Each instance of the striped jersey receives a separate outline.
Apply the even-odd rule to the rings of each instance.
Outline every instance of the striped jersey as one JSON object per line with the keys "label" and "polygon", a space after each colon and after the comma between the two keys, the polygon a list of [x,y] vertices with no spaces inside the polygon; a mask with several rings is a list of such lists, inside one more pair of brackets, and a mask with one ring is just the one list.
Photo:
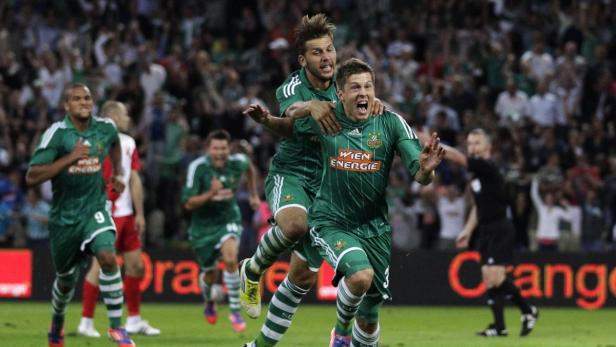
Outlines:
{"label": "striped jersey", "polygon": [[102,164],[112,144],[118,142],[118,133],[115,125],[111,119],[105,118],[91,117],[88,128],[82,132],[75,128],[69,117],[65,116],[64,120],[53,123],[44,133],[30,161],[30,166],[50,164],[62,157],[68,155],[80,139],[90,148],[89,157],[79,160],[62,170],[59,174],[52,178],[52,189],[53,195],[50,216],[50,223],[62,225],[70,225],[78,223],[85,216],[89,216],[93,213],[105,209],[107,199],[102,172]]}
{"label": "striped jersey", "polygon": [[212,166],[208,156],[206,155],[194,160],[189,165],[185,184],[182,193],[182,204],[185,204],[191,197],[196,196],[208,191],[210,188],[212,179],[215,177],[222,183],[223,187],[212,199],[196,209],[192,211],[191,222],[191,229],[196,226],[201,226],[224,225],[235,222],[241,224],[241,216],[239,208],[235,198],[235,193],[243,173],[248,170],[250,164],[246,155],[239,153],[230,156],[222,169],[217,169]]}
{"label": "striped jersey", "polygon": [[361,237],[375,237],[391,230],[388,220],[388,206],[386,200],[386,188],[395,152],[401,157],[402,161],[413,176],[419,170],[419,157],[422,147],[414,131],[399,114],[387,111],[381,116],[371,116],[366,120],[357,122],[352,120],[345,115],[341,102],[336,107],[336,116],[342,127],[342,132],[332,136],[321,134],[318,125],[312,118],[301,118],[294,123],[294,136],[319,136],[321,143],[321,149],[324,167],[321,185],[314,202],[308,213],[310,227],[333,227],[354,233]]}
{"label": "striped jersey", "polygon": [[[320,183],[322,170],[322,166],[319,147],[320,147],[318,137],[315,136],[311,137],[306,137],[287,139],[282,139],[277,153],[273,158],[269,173],[287,176],[294,176],[300,178],[305,184],[304,188],[315,193],[318,188]],[[313,87],[310,83],[303,68],[290,74],[286,81],[277,89],[276,96],[279,106],[280,115],[284,116],[287,109],[296,102],[315,100],[324,101],[337,101],[336,88],[333,81],[326,90],[320,90]]]}

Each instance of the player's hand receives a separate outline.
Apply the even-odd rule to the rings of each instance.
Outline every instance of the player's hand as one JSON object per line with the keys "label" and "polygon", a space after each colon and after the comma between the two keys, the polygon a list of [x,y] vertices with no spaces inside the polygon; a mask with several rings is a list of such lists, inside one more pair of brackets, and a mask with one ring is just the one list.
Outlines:
{"label": "player's hand", "polygon": [[382,101],[379,99],[375,97],[373,102],[372,107],[369,114],[378,115],[382,115],[384,112],[386,108]]}
{"label": "player's hand", "polygon": [[420,154],[420,166],[424,171],[429,172],[433,170],[439,165],[443,158],[445,153],[445,149],[440,145],[440,140],[435,131],[431,136],[429,143],[425,146]]}
{"label": "player's hand", "polygon": [[114,192],[121,193],[123,192],[125,188],[125,184],[122,181],[122,176],[120,175],[115,175],[111,177],[111,181],[112,189]]}
{"label": "player's hand", "polygon": [[271,114],[268,110],[260,105],[256,104],[250,104],[247,108],[242,111],[242,115],[243,114],[250,117],[256,122],[260,124],[264,124],[267,120],[268,116],[272,115]]}
{"label": "player's hand", "polygon": [[336,119],[334,111],[335,107],[335,103],[326,101],[318,101],[314,100],[310,102],[308,108],[311,116],[317,123],[319,125],[321,132],[330,135],[336,134],[341,131],[341,127]]}
{"label": "player's hand", "polygon": [[81,138],[80,138],[75,145],[69,155],[70,159],[71,157],[71,162],[74,162],[83,159],[88,158],[90,150],[90,146],[89,146],[85,144],[83,139]]}
{"label": "player's hand", "polygon": [[468,248],[470,239],[470,235],[469,234],[465,232],[462,232],[457,236],[456,241],[456,246],[461,249],[463,249]]}
{"label": "player's hand", "polygon": [[249,198],[249,203],[250,205],[253,210],[258,210],[259,206],[261,205],[261,201],[259,196],[257,195],[253,195],[251,194]]}
{"label": "player's hand", "polygon": [[143,215],[144,214],[136,214],[135,219],[135,230],[136,230],[140,238],[143,242],[143,238],[145,231],[146,226],[145,219]]}
{"label": "player's hand", "polygon": [[211,191],[215,193],[219,192],[222,188],[223,190],[223,186],[222,182],[215,177],[211,179],[210,191]]}

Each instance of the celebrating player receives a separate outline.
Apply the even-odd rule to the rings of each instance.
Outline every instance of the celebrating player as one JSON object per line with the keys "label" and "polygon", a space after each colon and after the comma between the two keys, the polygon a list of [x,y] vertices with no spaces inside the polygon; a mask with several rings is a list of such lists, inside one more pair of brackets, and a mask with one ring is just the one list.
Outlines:
{"label": "celebrating player", "polygon": [[[296,120],[293,126],[293,137],[316,137],[320,139],[324,170],[319,191],[309,213],[310,240],[304,239],[303,244],[308,262],[321,258],[325,259],[338,273],[337,323],[332,332],[330,346],[376,346],[379,338],[378,311],[382,301],[389,298],[388,281],[391,241],[391,228],[387,220],[387,206],[385,195],[389,172],[395,153],[399,153],[405,165],[420,184],[427,184],[432,181],[433,170],[440,162],[444,153],[435,134],[423,150],[414,132],[400,116],[389,111],[378,117],[370,117],[374,101],[374,73],[369,65],[357,59],[349,59],[338,69],[336,81],[340,101],[335,109],[336,119],[343,129],[333,137],[324,135],[312,117]],[[250,112],[261,114],[267,111],[255,106]],[[257,341],[247,344],[252,347],[262,345]],[[356,323],[352,326],[352,322],[357,313]]]}
{"label": "celebrating player", "polygon": [[[123,256],[125,269],[124,282],[124,294],[126,298],[128,313],[125,329],[130,334],[141,334],[151,336],[160,335],[160,330],[150,326],[148,322],[141,319],[140,312],[141,292],[139,287],[143,272],[143,263],[141,257],[141,241],[145,228],[145,224],[143,204],[143,190],[139,173],[140,163],[134,138],[124,133],[128,132],[130,120],[124,104],[114,101],[108,101],[102,106],[101,115],[112,119],[120,132],[119,137],[121,146],[122,182],[128,189],[119,194],[110,189],[106,190],[112,203],[112,216],[117,229],[115,247],[117,252]],[[89,337],[100,337],[94,326],[93,321],[94,312],[99,292],[98,274],[101,268],[94,258],[83,285],[83,305],[82,316],[78,329],[78,334]],[[105,180],[109,181],[112,176],[109,157],[104,162],[103,167]]]}
{"label": "celebrating player", "polygon": [[192,212],[192,219],[188,230],[194,253],[202,269],[199,279],[205,301],[204,316],[211,325],[217,322],[217,311],[216,304],[212,299],[211,288],[215,279],[217,262],[220,257],[224,263],[223,280],[228,289],[229,302],[231,313],[229,317],[233,330],[240,332],[245,330],[246,324],[240,313],[239,295],[238,246],[242,230],[240,210],[235,199],[235,193],[243,173],[246,172],[250,196],[249,200],[251,208],[256,209],[261,205],[256,182],[256,168],[244,154],[230,155],[230,135],[225,130],[215,130],[206,137],[207,154],[190,163],[182,196],[182,202],[185,208]]}
{"label": "celebrating player", "polygon": [[[307,234],[306,212],[313,200],[320,183],[322,167],[318,141],[304,138],[283,139],[266,179],[266,191],[269,204],[273,211],[276,224],[262,238],[255,253],[250,259],[243,261],[240,269],[241,283],[241,301],[249,316],[255,318],[259,316],[261,308],[260,301],[259,276],[287,249]],[[337,99],[335,84],[333,80],[336,61],[336,53],[333,43],[333,26],[324,14],[318,14],[311,17],[304,16],[296,31],[296,46],[301,69],[291,74],[277,90],[276,96],[283,119],[268,117],[261,118],[247,109],[245,113],[272,130],[284,135],[281,125],[292,126],[294,119],[309,115],[316,119],[323,130],[330,133],[339,132],[339,126],[333,116],[333,108]],[[316,281],[316,274],[323,260],[315,259],[314,263],[307,263],[302,244],[300,242],[292,254],[289,273],[282,283],[269,306],[268,316],[257,339],[260,345],[275,345],[287,330],[302,299]],[[285,305],[280,305],[283,295],[280,289],[293,296],[293,300]],[[384,112],[381,102],[374,104],[376,114]]]}
{"label": "celebrating player", "polygon": [[490,161],[491,151],[491,144],[489,135],[482,129],[474,129],[467,135],[467,157],[455,150],[447,150],[446,159],[456,162],[466,167],[473,175],[470,186],[474,196],[475,204],[472,209],[463,230],[457,237],[457,245],[461,248],[468,247],[472,233],[477,229],[482,265],[481,271],[483,281],[487,287],[488,304],[493,314],[494,322],[477,334],[487,337],[508,335],[504,320],[504,304],[506,296],[519,307],[522,313],[522,325],[520,336],[527,336],[535,326],[538,315],[537,307],[531,305],[520,295],[520,291],[506,275],[506,266],[511,263],[514,243],[515,233],[513,226],[506,216],[507,202],[504,179],[496,165]]}
{"label": "celebrating player", "polygon": [[50,242],[52,257],[56,272],[52,293],[52,321],[48,336],[49,347],[64,347],[63,327],[66,307],[73,295],[79,273],[79,267],[87,254],[93,254],[100,265],[99,287],[106,306],[110,325],[108,336],[116,344],[123,347],[136,346],[121,324],[123,299],[121,275],[117,264],[114,246],[115,240],[115,227],[106,203],[105,187],[102,175],[102,162],[109,152],[113,168],[112,184],[115,191],[120,193],[125,189],[122,181],[121,150],[116,127],[111,119],[92,117],[93,100],[89,88],[82,84],[73,84],[66,90],[64,100],[65,118],[53,124],[45,131],[33,156],[26,177],[27,184],[31,186],[40,184],[48,179],[52,179],[53,197],[49,221]]}

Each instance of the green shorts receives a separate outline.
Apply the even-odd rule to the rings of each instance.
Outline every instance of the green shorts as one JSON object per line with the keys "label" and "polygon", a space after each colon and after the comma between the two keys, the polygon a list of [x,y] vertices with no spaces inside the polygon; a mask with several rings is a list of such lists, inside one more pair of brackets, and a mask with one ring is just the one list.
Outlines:
{"label": "green shorts", "polygon": [[58,274],[62,275],[72,271],[84,261],[86,260],[86,255],[94,255],[103,250],[115,251],[114,247],[116,230],[115,225],[108,210],[102,209],[91,214],[77,223],[69,225],[55,223],[51,220],[49,224],[51,255],[54,265]]}
{"label": "green shorts", "polygon": [[266,177],[265,186],[266,195],[269,205],[275,219],[278,212],[286,208],[293,207],[297,207],[307,211],[314,199],[315,195],[314,193],[304,188],[304,182],[299,178],[292,176],[276,174],[271,174]]}
{"label": "green shorts", "polygon": [[323,227],[318,229],[311,228],[309,233],[313,246],[316,246],[320,254],[336,272],[341,274],[348,278],[353,274],[361,270],[372,269],[374,273],[372,285],[366,294],[367,297],[384,300],[391,299],[391,293],[389,289],[389,273],[391,246],[391,233],[387,232],[379,236],[368,238],[363,238],[351,232],[332,227]]}
{"label": "green shorts", "polygon": [[241,238],[242,228],[241,222],[229,223],[225,225],[203,226],[194,227],[192,224],[189,229],[189,234],[193,250],[201,269],[205,272],[216,269],[216,263],[221,256],[220,249],[223,243],[230,238],[235,238],[239,242]]}
{"label": "green shorts", "polygon": [[307,263],[308,268],[313,272],[318,272],[323,262],[323,258],[319,252],[318,248],[312,244],[310,236],[307,234],[298,241],[293,250],[294,254],[302,260]]}

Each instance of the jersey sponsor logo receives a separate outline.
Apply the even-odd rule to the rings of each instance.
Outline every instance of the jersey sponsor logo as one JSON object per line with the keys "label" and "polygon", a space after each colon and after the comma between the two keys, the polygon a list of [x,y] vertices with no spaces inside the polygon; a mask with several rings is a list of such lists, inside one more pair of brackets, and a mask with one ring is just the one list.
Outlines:
{"label": "jersey sponsor logo", "polygon": [[68,168],[68,174],[93,174],[99,172],[101,169],[101,164],[98,157],[91,157],[79,160],[76,164],[72,165]]}
{"label": "jersey sponsor logo", "polygon": [[379,137],[380,134],[376,132],[371,132],[370,134],[369,132],[367,144],[369,148],[374,149],[375,149],[381,146],[382,145],[382,141]]}
{"label": "jersey sponsor logo", "polygon": [[358,130],[360,129],[356,128],[352,130],[347,133],[347,135],[355,137],[361,137],[362,135],[362,133]]}
{"label": "jersey sponsor logo", "polygon": [[338,157],[330,157],[329,160],[330,167],[340,170],[359,172],[375,172],[380,170],[382,162],[380,161],[372,161],[372,153],[357,150],[347,149],[338,149]]}

